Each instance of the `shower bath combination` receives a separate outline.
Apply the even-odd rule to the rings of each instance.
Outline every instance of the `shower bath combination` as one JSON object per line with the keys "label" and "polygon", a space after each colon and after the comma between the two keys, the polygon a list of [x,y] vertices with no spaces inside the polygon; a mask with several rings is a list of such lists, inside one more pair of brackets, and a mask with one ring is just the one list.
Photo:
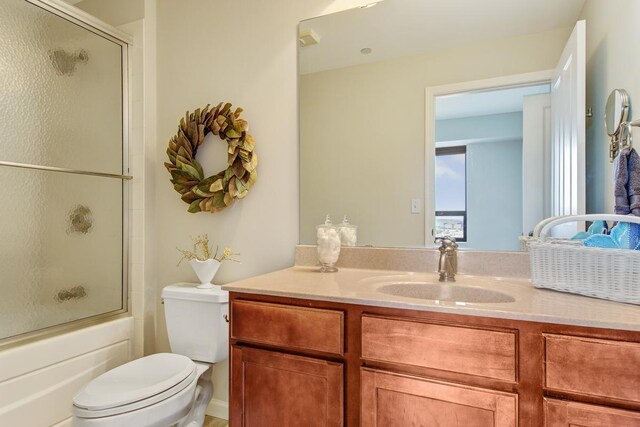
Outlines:
{"label": "shower bath combination", "polygon": [[[2,300],[0,304],[0,350],[41,337],[79,329],[129,311],[129,179],[128,141],[129,110],[128,57],[130,37],[110,27],[87,22],[70,7],[55,0],[1,0],[0,6],[0,83],[5,90],[0,105],[2,134],[9,143],[3,145],[0,155],[0,195],[6,203],[0,204],[0,238],[5,244],[0,251],[0,265]],[[4,425],[3,414],[0,408],[0,425]]]}

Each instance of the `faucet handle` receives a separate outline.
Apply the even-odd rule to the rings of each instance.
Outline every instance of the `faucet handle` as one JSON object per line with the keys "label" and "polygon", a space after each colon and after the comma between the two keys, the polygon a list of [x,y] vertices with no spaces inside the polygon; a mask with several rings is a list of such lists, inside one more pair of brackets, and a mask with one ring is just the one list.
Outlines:
{"label": "faucet handle", "polygon": [[434,243],[440,243],[442,248],[452,247],[457,248],[457,245],[458,246],[454,237],[449,235],[445,235],[445,236],[435,238]]}

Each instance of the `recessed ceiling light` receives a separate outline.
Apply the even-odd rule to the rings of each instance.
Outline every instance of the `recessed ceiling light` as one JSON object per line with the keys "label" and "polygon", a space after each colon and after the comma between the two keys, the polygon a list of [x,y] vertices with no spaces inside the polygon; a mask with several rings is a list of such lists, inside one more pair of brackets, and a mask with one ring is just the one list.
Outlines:
{"label": "recessed ceiling light", "polygon": [[368,48],[363,48],[360,50],[361,54],[362,54],[366,55],[371,53],[372,51],[372,49],[367,47]]}
{"label": "recessed ceiling light", "polygon": [[359,7],[363,9],[370,8],[377,5],[380,2],[371,2],[373,3],[369,3],[365,5]]}

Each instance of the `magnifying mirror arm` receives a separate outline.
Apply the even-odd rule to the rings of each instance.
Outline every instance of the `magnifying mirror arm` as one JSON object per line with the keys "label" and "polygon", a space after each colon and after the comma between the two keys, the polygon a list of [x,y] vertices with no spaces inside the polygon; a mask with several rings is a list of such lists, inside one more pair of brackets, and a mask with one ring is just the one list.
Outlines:
{"label": "magnifying mirror arm", "polygon": [[632,140],[631,127],[640,127],[640,119],[629,122],[624,122],[620,123],[619,130],[615,134],[610,136],[611,140],[610,145],[610,161],[612,162],[619,153],[620,149],[628,146],[632,146]]}

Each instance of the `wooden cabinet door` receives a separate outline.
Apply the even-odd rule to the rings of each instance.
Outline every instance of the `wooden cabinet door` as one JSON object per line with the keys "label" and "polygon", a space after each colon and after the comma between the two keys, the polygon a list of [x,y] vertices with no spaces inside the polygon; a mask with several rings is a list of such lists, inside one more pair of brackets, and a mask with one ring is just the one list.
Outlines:
{"label": "wooden cabinet door", "polygon": [[343,427],[343,365],[338,363],[239,346],[233,346],[231,357],[231,394],[230,427]]}
{"label": "wooden cabinet door", "polygon": [[468,386],[363,368],[361,372],[361,427],[517,427],[517,395]]}
{"label": "wooden cabinet door", "polygon": [[606,407],[552,399],[545,399],[544,405],[545,419],[545,427],[572,427],[576,426],[585,427],[640,427],[640,413]]}

